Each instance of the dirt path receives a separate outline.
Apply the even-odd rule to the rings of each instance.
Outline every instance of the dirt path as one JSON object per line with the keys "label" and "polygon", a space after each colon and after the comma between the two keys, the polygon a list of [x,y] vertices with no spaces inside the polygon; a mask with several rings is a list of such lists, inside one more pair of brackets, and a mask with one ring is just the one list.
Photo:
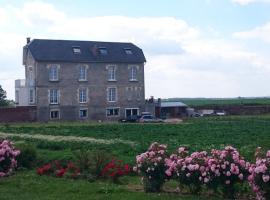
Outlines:
{"label": "dirt path", "polygon": [[59,141],[76,142],[87,142],[91,143],[108,144],[114,144],[118,143],[127,144],[132,146],[136,145],[136,143],[128,140],[114,139],[98,139],[90,137],[69,136],[52,135],[38,134],[34,134],[14,133],[6,133],[0,132],[0,137],[8,138],[17,137],[15,138],[30,139],[34,139],[43,140],[61,142]]}

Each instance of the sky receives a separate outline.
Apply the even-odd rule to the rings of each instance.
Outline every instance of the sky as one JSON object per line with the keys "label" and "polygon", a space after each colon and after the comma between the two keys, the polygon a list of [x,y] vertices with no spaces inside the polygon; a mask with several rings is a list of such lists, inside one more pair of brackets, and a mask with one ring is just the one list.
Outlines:
{"label": "sky", "polygon": [[15,99],[14,79],[23,79],[25,75],[24,68],[22,64],[22,48],[26,42],[26,37],[41,39],[61,39],[132,42],[144,50],[147,61],[145,67],[145,90],[147,98],[151,96],[158,98],[187,97],[239,97],[270,96],[270,4],[270,0],[123,0],[38,0],[0,0],[0,84],[7,93],[8,99]]}

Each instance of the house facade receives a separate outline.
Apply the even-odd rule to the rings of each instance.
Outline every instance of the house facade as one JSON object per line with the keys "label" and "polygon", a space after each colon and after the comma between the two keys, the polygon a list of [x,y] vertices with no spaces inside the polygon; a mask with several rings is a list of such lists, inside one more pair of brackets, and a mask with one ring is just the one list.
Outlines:
{"label": "house facade", "polygon": [[64,120],[115,120],[132,115],[138,115],[144,110],[145,104],[144,65],[146,61],[142,50],[132,43],[103,42],[87,41],[55,40],[42,40],[38,39],[30,40],[28,37],[26,46],[23,49],[23,64],[25,67],[25,86],[28,91],[28,105],[37,107],[37,121]]}

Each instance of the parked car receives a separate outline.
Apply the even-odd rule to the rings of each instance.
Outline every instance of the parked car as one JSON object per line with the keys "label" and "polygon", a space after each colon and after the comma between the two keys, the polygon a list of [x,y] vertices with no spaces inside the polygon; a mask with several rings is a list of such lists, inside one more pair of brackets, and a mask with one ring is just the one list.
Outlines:
{"label": "parked car", "polygon": [[161,119],[159,119],[155,117],[152,115],[143,115],[139,120],[140,123],[148,123],[146,122],[156,123],[163,122],[163,120]]}
{"label": "parked car", "polygon": [[140,117],[136,115],[132,115],[130,116],[129,116],[125,118],[120,119],[117,121],[122,122],[138,122]]}

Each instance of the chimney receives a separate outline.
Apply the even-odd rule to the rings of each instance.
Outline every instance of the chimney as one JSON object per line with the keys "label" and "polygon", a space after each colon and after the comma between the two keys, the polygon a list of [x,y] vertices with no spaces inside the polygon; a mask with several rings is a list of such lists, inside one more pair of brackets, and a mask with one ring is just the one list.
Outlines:
{"label": "chimney", "polygon": [[31,39],[32,38],[28,37],[26,39],[28,45],[30,43]]}

